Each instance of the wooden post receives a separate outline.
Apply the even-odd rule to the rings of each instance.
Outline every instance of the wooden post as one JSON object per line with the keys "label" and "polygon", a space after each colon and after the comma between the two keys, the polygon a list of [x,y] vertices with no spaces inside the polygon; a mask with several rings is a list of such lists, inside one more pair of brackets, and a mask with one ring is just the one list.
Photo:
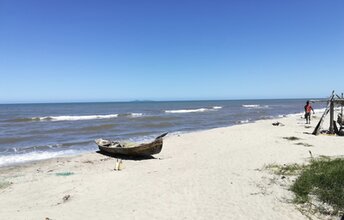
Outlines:
{"label": "wooden post", "polygon": [[[341,104],[341,118],[344,118],[343,111],[343,104]],[[343,96],[343,92],[341,95],[342,100],[344,97]]]}
{"label": "wooden post", "polygon": [[334,127],[333,123],[334,115],[334,104],[333,100],[331,100],[330,107],[330,125],[329,130],[330,134],[333,134],[334,132]]}
{"label": "wooden post", "polygon": [[331,96],[329,100],[327,102],[327,106],[324,112],[317,125],[312,133],[314,135],[318,135],[320,132],[320,130],[322,126],[324,120],[326,116],[330,110],[330,102],[331,104],[334,97],[334,91],[333,91]]}

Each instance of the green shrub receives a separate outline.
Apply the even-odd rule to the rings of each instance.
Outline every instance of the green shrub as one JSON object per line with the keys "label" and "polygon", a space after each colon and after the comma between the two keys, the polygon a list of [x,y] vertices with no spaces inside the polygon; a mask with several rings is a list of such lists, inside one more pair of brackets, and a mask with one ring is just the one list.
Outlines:
{"label": "green shrub", "polygon": [[67,176],[74,175],[74,173],[72,172],[59,172],[61,173],[56,173],[56,176]]}
{"label": "green shrub", "polygon": [[6,188],[12,184],[11,182],[5,181],[0,181],[0,189]]}
{"label": "green shrub", "polygon": [[304,167],[304,165],[300,165],[295,163],[294,164],[282,165],[272,164],[265,166],[265,168],[271,170],[274,174],[279,175],[296,175],[300,173],[300,172]]}
{"label": "green shrub", "polygon": [[304,203],[309,201],[309,195],[315,195],[321,202],[329,204],[333,207],[333,215],[344,211],[344,159],[335,159],[331,160],[327,158],[320,159],[311,161],[310,165],[306,166],[294,183],[290,189],[296,194],[295,202],[300,203]]}

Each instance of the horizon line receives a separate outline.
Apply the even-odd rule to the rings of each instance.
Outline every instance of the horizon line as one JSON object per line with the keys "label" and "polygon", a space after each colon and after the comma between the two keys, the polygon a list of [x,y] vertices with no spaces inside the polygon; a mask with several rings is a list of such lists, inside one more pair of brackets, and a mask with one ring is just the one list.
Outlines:
{"label": "horizon line", "polygon": [[324,99],[326,98],[312,97],[308,98],[302,97],[304,98],[248,98],[228,99],[195,99],[167,100],[148,100],[150,99],[144,100],[146,99],[140,100],[132,100],[118,101],[120,100],[114,101],[71,101],[51,102],[22,102],[8,102],[0,103],[0,105],[4,105],[29,104],[78,104],[99,103],[125,103],[146,102],[187,102],[208,101],[235,101],[256,100],[301,100],[320,99]]}

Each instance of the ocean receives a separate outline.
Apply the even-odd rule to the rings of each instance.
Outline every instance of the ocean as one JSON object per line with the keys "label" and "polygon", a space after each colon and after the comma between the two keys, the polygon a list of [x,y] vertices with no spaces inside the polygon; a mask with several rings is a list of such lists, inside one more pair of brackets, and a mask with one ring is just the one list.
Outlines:
{"label": "ocean", "polygon": [[178,133],[222,127],[253,122],[257,120],[284,117],[289,114],[301,113],[306,100],[300,99],[283,99],[281,100],[239,100],[217,101],[195,101],[131,102],[87,103],[40,104],[0,104],[0,166],[45,159],[66,155],[73,155],[87,152],[98,151],[94,140],[98,138],[139,142],[148,141],[165,132]]}

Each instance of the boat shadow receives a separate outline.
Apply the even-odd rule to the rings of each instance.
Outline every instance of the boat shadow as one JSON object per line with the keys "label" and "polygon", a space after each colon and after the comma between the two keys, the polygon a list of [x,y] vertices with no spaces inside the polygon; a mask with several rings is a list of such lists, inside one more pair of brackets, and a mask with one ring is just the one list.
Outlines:
{"label": "boat shadow", "polygon": [[118,154],[113,154],[101,151],[96,151],[96,153],[100,154],[117,159],[128,160],[133,160],[137,161],[141,160],[158,159],[153,156],[149,155],[145,156],[130,156]]}

